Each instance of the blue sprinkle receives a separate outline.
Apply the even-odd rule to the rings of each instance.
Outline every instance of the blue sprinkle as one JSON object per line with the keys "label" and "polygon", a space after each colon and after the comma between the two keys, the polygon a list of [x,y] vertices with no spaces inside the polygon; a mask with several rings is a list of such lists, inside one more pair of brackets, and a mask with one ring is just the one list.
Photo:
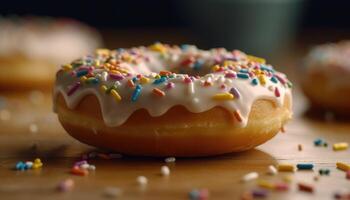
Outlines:
{"label": "blue sprinkle", "polygon": [[297,168],[300,170],[309,170],[313,169],[314,165],[310,163],[307,163],[303,164],[297,164]]}
{"label": "blue sprinkle", "polygon": [[251,82],[251,84],[255,86],[258,85],[258,81],[255,77]]}
{"label": "blue sprinkle", "polygon": [[136,83],[138,81],[137,77],[133,77],[132,79],[133,83]]}
{"label": "blue sprinkle", "polygon": [[194,64],[193,69],[196,70],[200,70],[200,69],[202,66],[204,62],[203,60],[198,60],[200,59],[196,60],[196,62]]}
{"label": "blue sprinkle", "polygon": [[137,100],[139,97],[141,93],[142,87],[141,85],[137,85],[135,89],[132,94],[131,101],[133,102],[137,101]]}
{"label": "blue sprinkle", "polygon": [[166,77],[161,77],[161,78],[154,80],[153,84],[159,84],[165,82],[167,80]]}
{"label": "blue sprinkle", "polygon": [[26,168],[26,166],[24,162],[21,161],[17,163],[15,167],[17,171],[18,170],[25,170]]}
{"label": "blue sprinkle", "polygon": [[245,73],[237,73],[237,77],[243,79],[248,79],[249,77],[249,75]]}
{"label": "blue sprinkle", "polygon": [[191,46],[187,44],[183,44],[179,47],[184,51],[185,51]]}
{"label": "blue sprinkle", "polygon": [[316,146],[320,146],[323,142],[323,140],[319,138],[319,139],[314,140],[314,145]]}
{"label": "blue sprinkle", "polygon": [[272,76],[270,80],[274,83],[277,83],[278,81],[278,79],[277,78],[273,76],[273,78]]}
{"label": "blue sprinkle", "polygon": [[83,76],[87,74],[88,74],[88,70],[81,70],[77,72],[76,71],[76,76],[79,77]]}
{"label": "blue sprinkle", "polygon": [[191,200],[195,200],[199,199],[200,195],[200,192],[197,190],[193,190],[189,192],[189,197]]}
{"label": "blue sprinkle", "polygon": [[275,70],[270,67],[266,65],[261,64],[260,67],[260,69],[266,71],[270,72],[274,72]]}
{"label": "blue sprinkle", "polygon": [[238,72],[245,73],[249,73],[249,70],[245,69],[242,69]]}

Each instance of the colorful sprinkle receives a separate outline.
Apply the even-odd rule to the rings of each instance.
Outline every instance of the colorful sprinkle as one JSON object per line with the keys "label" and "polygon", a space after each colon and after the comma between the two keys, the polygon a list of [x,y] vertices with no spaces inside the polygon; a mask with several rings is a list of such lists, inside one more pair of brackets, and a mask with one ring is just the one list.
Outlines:
{"label": "colorful sprinkle", "polygon": [[333,144],[333,150],[335,151],[339,151],[348,149],[348,145],[349,147],[348,143],[344,142],[340,143],[337,143]]}
{"label": "colorful sprinkle", "polygon": [[243,79],[248,79],[249,77],[249,75],[245,73],[237,73],[237,77]]}
{"label": "colorful sprinkle", "polygon": [[313,164],[309,163],[300,163],[302,164],[298,164],[296,165],[298,170],[312,170],[314,166]]}
{"label": "colorful sprinkle", "polygon": [[337,162],[336,165],[338,169],[345,171],[349,171],[350,169],[350,165],[342,162]]}
{"label": "colorful sprinkle", "polygon": [[121,101],[122,99],[118,92],[114,89],[111,89],[110,93],[114,98],[117,102]]}
{"label": "colorful sprinkle", "polygon": [[283,172],[294,172],[294,165],[290,164],[279,164],[278,167],[278,171]]}
{"label": "colorful sprinkle", "polygon": [[249,173],[244,175],[241,180],[244,182],[246,182],[257,179],[259,176],[260,175],[256,172],[251,172]]}
{"label": "colorful sprinkle", "polygon": [[233,94],[234,97],[238,99],[239,99],[241,95],[240,94],[238,90],[234,87],[230,89],[230,93]]}
{"label": "colorful sprinkle", "polygon": [[141,85],[137,85],[133,93],[132,94],[131,100],[132,102],[136,102],[139,97],[141,93],[142,88]]}
{"label": "colorful sprinkle", "polygon": [[157,88],[154,88],[152,91],[154,95],[161,97],[165,96],[165,92]]}
{"label": "colorful sprinkle", "polygon": [[170,174],[170,170],[168,166],[162,166],[160,171],[162,176],[169,176]]}
{"label": "colorful sprinkle", "polygon": [[76,91],[80,86],[80,82],[77,82],[68,90],[67,95],[70,96],[76,92]]}
{"label": "colorful sprinkle", "polygon": [[311,185],[304,183],[298,183],[297,186],[298,184],[298,188],[301,192],[302,191],[310,193],[313,193],[314,191],[314,187]]}
{"label": "colorful sprinkle", "polygon": [[233,94],[229,93],[219,93],[213,96],[214,101],[215,100],[230,100],[234,99],[234,98]]}

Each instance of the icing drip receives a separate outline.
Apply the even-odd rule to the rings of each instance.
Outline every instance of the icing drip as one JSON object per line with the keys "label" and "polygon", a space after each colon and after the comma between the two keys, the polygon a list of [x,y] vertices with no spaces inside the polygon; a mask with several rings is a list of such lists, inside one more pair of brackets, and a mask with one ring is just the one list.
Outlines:
{"label": "icing drip", "polygon": [[[57,74],[56,85],[54,91],[54,103],[59,93],[63,95],[68,107],[72,109],[79,104],[80,100],[87,95],[91,94],[96,96],[100,104],[105,125],[112,127],[122,125],[136,110],[144,108],[154,117],[164,115],[172,106],[181,105],[187,108],[190,112],[197,113],[203,112],[217,106],[225,108],[236,116],[236,125],[246,126],[251,106],[256,99],[272,99],[278,106],[282,106],[285,97],[290,94],[291,83],[286,78],[284,74],[277,72],[269,65],[264,64],[264,59],[246,55],[238,51],[228,51],[224,49],[213,49],[208,51],[200,50],[193,46],[182,48],[157,43],[149,47],[143,47],[110,51],[103,49],[98,50],[94,57],[88,56],[63,66]],[[251,83],[255,80],[256,84]]]}

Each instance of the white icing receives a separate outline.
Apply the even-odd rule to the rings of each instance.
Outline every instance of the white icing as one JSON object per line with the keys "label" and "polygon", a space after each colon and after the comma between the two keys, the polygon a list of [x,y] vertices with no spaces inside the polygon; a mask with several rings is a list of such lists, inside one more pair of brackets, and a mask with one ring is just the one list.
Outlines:
{"label": "white icing", "polygon": [[[103,72],[98,72],[102,75],[100,80],[102,84],[93,85],[83,85],[76,91],[72,95],[68,96],[67,91],[80,79],[62,71],[58,73],[56,84],[54,91],[54,102],[56,103],[57,94],[62,94],[69,109],[74,109],[85,96],[91,94],[96,96],[100,104],[103,118],[106,125],[110,127],[118,126],[122,124],[137,110],[142,108],[147,110],[151,116],[155,117],[163,115],[171,108],[177,105],[181,105],[188,109],[190,112],[199,113],[206,111],[218,106],[222,107],[231,112],[237,111],[241,114],[242,120],[241,124],[237,121],[237,125],[246,126],[251,107],[254,101],[258,99],[269,99],[276,103],[277,106],[282,106],[285,98],[291,95],[290,90],[285,84],[271,82],[268,77],[264,86],[260,85],[252,86],[251,79],[229,78],[224,78],[226,71],[205,75],[193,80],[191,83],[184,83],[184,78],[188,75],[177,74],[176,77],[158,85],[152,84],[153,80],[152,72],[158,72],[166,66],[172,65],[165,69],[176,70],[179,66],[183,58],[190,54],[194,54],[201,57],[207,65],[203,67],[203,71],[209,70],[209,66],[213,63],[212,58],[219,53],[213,50],[209,51],[198,50],[191,48],[190,52],[184,52],[174,49],[168,52],[168,59],[159,59],[160,53],[141,47],[137,50],[143,55],[149,58],[150,62],[141,61],[136,65],[125,62],[123,66],[134,74],[143,74],[152,80],[150,83],[142,85],[142,89],[141,94],[135,103],[130,100],[134,90],[127,85],[128,78],[119,81],[115,88],[123,99],[117,102],[112,95],[101,92],[100,87],[103,84],[109,86],[116,82]],[[236,97],[232,100],[213,100],[214,94],[229,92],[233,86],[241,93],[239,98]],[[166,95],[161,97],[155,95],[151,92],[155,87],[164,91]],[[268,90],[269,87],[278,88],[281,97],[276,97],[273,91]],[[168,81],[174,83],[176,87],[169,89],[167,88]],[[202,86],[205,81],[213,82],[212,86]],[[231,55],[231,53],[225,50],[219,55]],[[285,78],[283,74],[276,72],[276,74]],[[225,83],[224,89],[220,86]]]}
{"label": "white icing", "polygon": [[91,29],[80,23],[71,21],[56,20],[48,18],[22,18],[18,19],[4,18],[0,18],[0,57],[5,56],[16,56],[19,54],[34,59],[45,59],[57,64],[68,62],[74,59],[76,59],[86,54],[94,52],[92,51],[101,45],[101,40],[98,34]]}

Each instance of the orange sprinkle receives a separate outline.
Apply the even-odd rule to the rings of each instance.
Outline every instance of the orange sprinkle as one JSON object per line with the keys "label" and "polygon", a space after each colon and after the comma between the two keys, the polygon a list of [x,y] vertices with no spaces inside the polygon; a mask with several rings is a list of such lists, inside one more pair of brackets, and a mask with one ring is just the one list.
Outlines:
{"label": "orange sprinkle", "polygon": [[127,83],[129,87],[134,88],[135,86],[134,82],[130,79],[129,79]]}
{"label": "orange sprinkle", "polygon": [[157,88],[155,88],[152,90],[153,94],[154,94],[161,97],[165,96],[165,92]]}
{"label": "orange sprinkle", "polygon": [[239,114],[239,110],[238,112],[237,110],[233,112],[234,115],[236,119],[240,122],[242,122],[242,117],[240,113]]}
{"label": "orange sprinkle", "polygon": [[74,166],[71,170],[70,172],[75,175],[84,176],[88,175],[90,173],[86,170],[82,169],[78,166]]}
{"label": "orange sprinkle", "polygon": [[159,75],[163,76],[167,76],[172,74],[172,72],[168,71],[161,71],[160,70]]}

